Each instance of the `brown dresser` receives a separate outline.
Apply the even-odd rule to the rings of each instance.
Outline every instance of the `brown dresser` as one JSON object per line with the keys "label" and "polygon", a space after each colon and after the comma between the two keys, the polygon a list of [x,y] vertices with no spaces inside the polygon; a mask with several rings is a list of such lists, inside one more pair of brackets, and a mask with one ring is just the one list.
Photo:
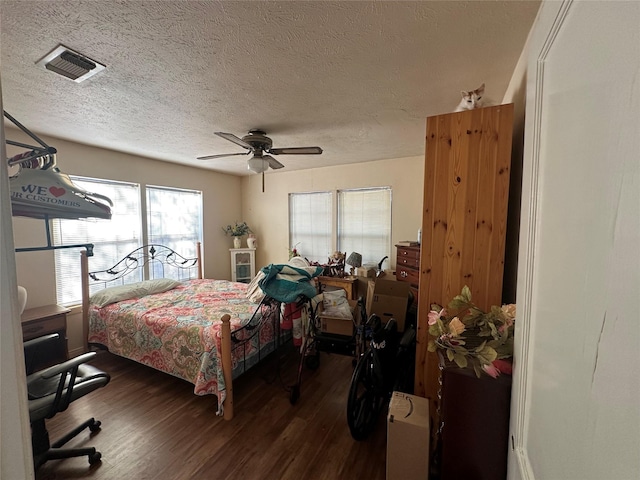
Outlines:
{"label": "brown dresser", "polygon": [[417,305],[418,299],[418,291],[420,275],[420,245],[416,246],[408,246],[396,245],[397,250],[396,265],[396,280],[410,283],[410,288],[413,295],[414,301]]}

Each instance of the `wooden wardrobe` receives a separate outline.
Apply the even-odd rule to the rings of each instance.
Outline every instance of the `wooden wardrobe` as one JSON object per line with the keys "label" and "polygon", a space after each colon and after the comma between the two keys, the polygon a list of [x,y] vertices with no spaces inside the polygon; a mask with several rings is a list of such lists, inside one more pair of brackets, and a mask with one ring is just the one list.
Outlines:
{"label": "wooden wardrobe", "polygon": [[423,208],[415,384],[414,394],[430,398],[430,412],[433,428],[437,427],[438,388],[439,372],[437,354],[427,352],[429,335],[427,317],[431,304],[446,306],[455,295],[459,294],[464,285],[469,285],[474,303],[483,309],[489,309],[491,305],[501,305],[502,294],[513,123],[513,103],[497,106],[427,117],[426,134]]}

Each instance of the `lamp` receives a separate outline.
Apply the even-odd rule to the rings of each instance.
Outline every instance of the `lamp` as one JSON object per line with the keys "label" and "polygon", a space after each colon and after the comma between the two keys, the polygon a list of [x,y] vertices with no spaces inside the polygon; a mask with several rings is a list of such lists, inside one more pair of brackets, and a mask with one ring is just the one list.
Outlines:
{"label": "lamp", "polygon": [[269,165],[268,161],[261,156],[254,155],[251,159],[248,160],[248,169],[254,172],[259,174],[264,172],[268,169]]}
{"label": "lamp", "polygon": [[347,259],[345,263],[351,266],[352,268],[351,272],[352,276],[354,274],[356,269],[362,266],[362,255],[356,252],[352,252]]}

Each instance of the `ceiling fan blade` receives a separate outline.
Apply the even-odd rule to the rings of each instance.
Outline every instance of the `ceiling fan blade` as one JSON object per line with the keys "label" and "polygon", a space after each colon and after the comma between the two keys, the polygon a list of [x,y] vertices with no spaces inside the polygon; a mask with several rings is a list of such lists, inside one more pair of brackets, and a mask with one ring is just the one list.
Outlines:
{"label": "ceiling fan blade", "polygon": [[225,157],[232,156],[242,155],[246,155],[251,152],[243,152],[241,153],[237,153],[221,154],[211,155],[207,156],[197,157],[197,160],[207,160]]}
{"label": "ceiling fan blade", "polygon": [[269,155],[263,155],[263,157],[262,158],[268,161],[269,165],[272,169],[277,169],[284,168],[284,165],[274,158]]}
{"label": "ceiling fan blade", "polygon": [[213,133],[223,138],[247,149],[252,150],[252,146],[233,134],[229,133],[221,132],[215,132]]}
{"label": "ceiling fan blade", "polygon": [[319,147],[315,146],[313,147],[300,147],[278,148],[272,148],[268,150],[268,153],[277,155],[282,154],[320,154],[324,151]]}

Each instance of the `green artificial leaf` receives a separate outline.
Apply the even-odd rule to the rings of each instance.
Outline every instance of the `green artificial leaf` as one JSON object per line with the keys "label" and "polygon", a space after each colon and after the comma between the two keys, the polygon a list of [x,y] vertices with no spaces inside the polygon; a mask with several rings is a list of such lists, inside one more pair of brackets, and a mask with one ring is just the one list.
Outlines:
{"label": "green artificial leaf", "polygon": [[435,324],[429,326],[428,331],[429,334],[435,337],[438,337],[443,333],[437,324]]}
{"label": "green artificial leaf", "polygon": [[434,341],[432,340],[431,339],[428,343],[428,351],[431,352],[435,352],[437,348],[437,347]]}
{"label": "green artificial leaf", "polygon": [[462,298],[460,296],[456,296],[451,301],[448,306],[449,311],[454,312],[459,312],[465,310],[467,310],[469,307],[468,303]]}
{"label": "green artificial leaf", "polygon": [[500,335],[494,323],[490,322],[488,322],[488,326],[490,330],[490,334],[495,338],[500,336]]}
{"label": "green artificial leaf", "polygon": [[474,363],[473,366],[474,371],[477,377],[480,378],[483,370],[482,370],[480,366]]}
{"label": "green artificial leaf", "polygon": [[495,350],[488,346],[486,344],[482,351],[477,352],[477,357],[481,364],[490,364],[497,358],[497,354]]}
{"label": "green artificial leaf", "polygon": [[487,343],[485,340],[484,342],[479,345],[474,351],[477,352],[482,352],[484,349]]}
{"label": "green artificial leaf", "polygon": [[447,352],[447,357],[449,361],[453,361],[455,355],[453,351],[448,349],[446,352]]}
{"label": "green artificial leaf", "polygon": [[461,296],[464,298],[467,303],[471,303],[471,293],[469,288],[466,284],[461,291]]}
{"label": "green artificial leaf", "polygon": [[463,355],[459,354],[455,354],[453,359],[457,365],[461,368],[465,368],[468,364],[467,358]]}

